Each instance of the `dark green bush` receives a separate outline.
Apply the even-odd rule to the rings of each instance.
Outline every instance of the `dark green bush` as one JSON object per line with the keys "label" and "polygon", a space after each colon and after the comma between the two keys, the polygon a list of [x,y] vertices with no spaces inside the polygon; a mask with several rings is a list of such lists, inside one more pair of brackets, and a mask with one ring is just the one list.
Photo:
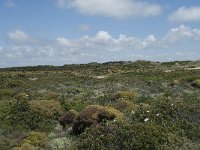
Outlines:
{"label": "dark green bush", "polygon": [[79,142],[77,144],[77,148],[79,149],[104,150],[108,149],[125,150],[139,150],[143,149],[144,150],[165,149],[170,148],[177,147],[181,145],[182,139],[176,135],[170,134],[169,130],[168,130],[161,126],[154,123],[144,123],[146,124],[141,123],[129,124],[125,123],[121,124],[107,123],[100,126],[88,129],[87,129],[85,133],[81,134]]}
{"label": "dark green bush", "polygon": [[30,105],[28,101],[26,100],[19,100],[21,101],[14,102],[11,107],[9,118],[11,126],[13,126],[13,128],[22,128],[34,130],[37,129],[43,129],[43,130],[51,128],[51,126],[53,122],[54,121],[50,119],[43,115],[33,111],[30,109]]}

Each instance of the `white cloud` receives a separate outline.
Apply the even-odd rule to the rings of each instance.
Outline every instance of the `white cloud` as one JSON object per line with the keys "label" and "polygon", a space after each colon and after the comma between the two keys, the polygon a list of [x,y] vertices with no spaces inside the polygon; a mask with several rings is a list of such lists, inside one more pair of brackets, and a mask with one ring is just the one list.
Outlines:
{"label": "white cloud", "polygon": [[143,2],[136,0],[57,0],[57,3],[60,8],[72,8],[81,13],[87,15],[96,15],[110,17],[118,18],[122,18],[132,16],[138,17],[136,16],[143,17],[159,15],[161,12],[161,7],[160,5],[147,2]]}
{"label": "white cloud", "polygon": [[98,41],[107,41],[112,39],[112,37],[108,32],[104,31],[99,31],[96,35],[95,39]]}
{"label": "white cloud", "polygon": [[179,22],[183,22],[196,21],[200,21],[200,7],[199,7],[193,6],[195,7],[188,7],[190,8],[185,7],[181,7],[170,15],[169,18],[170,21]]}
{"label": "white cloud", "polygon": [[56,39],[59,45],[60,44],[62,46],[67,46],[67,47],[71,46],[71,44],[69,40],[63,37],[60,37]]}
{"label": "white cloud", "polygon": [[150,47],[153,47],[154,43],[157,41],[154,35],[150,35],[143,39],[138,38],[134,37],[128,37],[125,35],[118,35],[120,36],[115,38],[107,32],[105,31],[100,31],[94,36],[87,36],[89,35],[84,36],[81,38],[76,40],[72,40],[61,37],[57,38],[57,43],[61,46],[66,48],[69,50],[79,51],[83,51],[88,49],[94,51],[102,51],[113,52],[127,50],[137,50],[146,49]]}
{"label": "white cloud", "polygon": [[184,25],[180,25],[179,27],[170,29],[166,35],[163,40],[165,45],[166,44],[167,44],[180,42],[186,40],[200,40],[200,30],[198,29],[191,29],[191,28]]}
{"label": "white cloud", "polygon": [[156,39],[154,35],[150,35],[148,36],[143,40],[141,44],[142,44],[142,48],[144,48],[148,47],[153,46],[154,42],[155,44],[157,40]]}
{"label": "white cloud", "polygon": [[28,42],[32,41],[32,38],[25,32],[17,29],[13,31],[8,33],[8,35],[9,39],[13,41],[13,42],[17,42],[21,43]]}

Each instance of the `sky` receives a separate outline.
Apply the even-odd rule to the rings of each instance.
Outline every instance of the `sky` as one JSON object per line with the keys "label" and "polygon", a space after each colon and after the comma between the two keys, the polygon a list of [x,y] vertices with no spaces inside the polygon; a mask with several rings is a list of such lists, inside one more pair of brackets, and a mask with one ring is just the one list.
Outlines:
{"label": "sky", "polygon": [[140,60],[161,61],[188,60],[200,60],[200,0],[108,0],[0,0],[0,68],[20,66],[49,65],[80,64],[80,63],[118,61],[133,61]]}

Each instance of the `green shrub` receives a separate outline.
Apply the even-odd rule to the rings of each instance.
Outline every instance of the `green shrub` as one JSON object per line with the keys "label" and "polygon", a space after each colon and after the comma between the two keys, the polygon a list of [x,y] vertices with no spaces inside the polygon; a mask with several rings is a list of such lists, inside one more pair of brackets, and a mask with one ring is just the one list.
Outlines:
{"label": "green shrub", "polygon": [[33,129],[41,128],[44,130],[50,128],[53,122],[54,121],[48,118],[43,114],[39,114],[38,112],[32,111],[30,107],[30,103],[26,100],[21,100],[13,103],[12,104],[10,109],[9,116],[8,120],[9,120],[11,126],[15,129],[30,129],[35,130]]}
{"label": "green shrub", "polygon": [[28,100],[28,96],[30,96],[26,93],[19,93],[13,97],[17,100]]}
{"label": "green shrub", "polygon": [[0,149],[3,150],[9,149],[11,147],[10,142],[10,140],[2,135],[0,135]]}
{"label": "green shrub", "polygon": [[[182,144],[182,141],[180,137],[178,137],[170,135],[168,130],[161,126],[153,123],[148,123],[142,124],[144,123],[128,124],[127,123],[119,124],[110,123],[108,124],[103,125],[88,129],[78,138],[80,138],[79,142],[77,144],[77,148],[80,149],[102,150],[110,149],[123,150],[130,150],[134,149],[139,150],[143,149],[144,150],[161,149],[170,148],[178,146]],[[170,145],[173,143],[175,145]]]}
{"label": "green shrub", "polygon": [[172,80],[174,81],[170,82],[170,86],[173,86],[180,85],[180,81],[178,80]]}
{"label": "green shrub", "polygon": [[0,98],[8,97],[12,97],[14,94],[13,90],[9,89],[0,89]]}
{"label": "green shrub", "polygon": [[85,129],[87,127],[91,127],[89,126],[97,124],[105,120],[111,120],[115,119],[117,121],[122,122],[124,119],[124,115],[119,111],[111,107],[106,107],[99,105],[91,105],[87,107],[81,112],[79,114],[74,120],[73,122],[73,126],[72,130],[74,134],[78,134],[82,133]]}
{"label": "green shrub", "polygon": [[64,137],[60,137],[62,138],[57,138],[53,139],[50,141],[50,145],[52,149],[61,150],[67,149],[68,150],[72,150],[73,148],[73,141],[71,139]]}
{"label": "green shrub", "polygon": [[200,88],[200,79],[193,81],[191,85],[195,87]]}
{"label": "green shrub", "polygon": [[39,148],[27,143],[25,143],[20,146],[21,147],[15,147],[11,149],[13,150],[39,150]]}
{"label": "green shrub", "polygon": [[58,119],[59,123],[64,127],[68,124],[72,124],[75,118],[78,114],[79,113],[74,110],[70,110],[68,111],[64,114]]}
{"label": "green shrub", "polygon": [[14,80],[11,80],[7,82],[6,87],[9,88],[13,88],[22,87],[26,84],[21,80],[16,80],[18,79]]}
{"label": "green shrub", "polygon": [[115,108],[121,111],[137,111],[138,110],[140,106],[137,104],[135,104],[129,101],[125,100],[120,100],[116,105],[115,103]]}
{"label": "green shrub", "polygon": [[0,133],[2,129],[2,131],[7,131],[11,128],[12,128],[9,121],[9,116],[12,102],[7,100],[4,100],[0,101],[0,107],[1,105],[0,110]]}
{"label": "green shrub", "polygon": [[135,92],[127,91],[118,91],[118,92],[114,94],[111,98],[112,102],[113,101],[121,99],[132,101],[135,102],[133,101],[137,101],[136,100],[139,96],[139,94]]}
{"label": "green shrub", "polygon": [[32,100],[34,101],[30,101],[30,108],[33,112],[37,112],[37,113],[45,116],[49,118],[54,118],[56,119],[63,114],[64,110],[59,101],[47,100]]}
{"label": "green shrub", "polygon": [[[136,111],[134,115],[129,115],[130,119],[132,123],[138,122],[139,123],[145,123],[145,119],[147,118],[149,122],[153,122],[158,124],[170,130],[175,134],[179,135],[179,136],[188,138],[190,140],[195,141],[199,139],[200,139],[200,127],[198,124],[200,121],[200,115],[199,117],[200,111],[200,105],[194,100],[188,101],[184,101],[176,100],[178,101],[172,100],[164,99],[160,99],[153,102],[152,103],[150,108],[146,108],[142,107],[137,111]],[[193,104],[190,103],[192,102]]]}
{"label": "green shrub", "polygon": [[24,140],[24,144],[28,144],[38,147],[43,147],[43,148],[47,145],[47,141],[48,139],[46,134],[41,132],[31,131],[28,135]]}
{"label": "green shrub", "polygon": [[86,104],[81,101],[69,101],[71,102],[66,102],[67,107],[70,109],[76,110],[78,112],[82,111],[86,106]]}
{"label": "green shrub", "polygon": [[44,99],[49,100],[58,100],[61,95],[59,93],[53,92],[51,92],[47,94],[44,98]]}
{"label": "green shrub", "polygon": [[38,115],[31,112],[30,111],[29,103],[25,100],[21,100],[21,101],[14,102],[11,107],[10,113],[10,117],[9,117],[11,125],[15,128],[21,127],[25,128],[29,128],[34,129],[38,127],[37,123],[40,121],[41,121],[39,116]]}

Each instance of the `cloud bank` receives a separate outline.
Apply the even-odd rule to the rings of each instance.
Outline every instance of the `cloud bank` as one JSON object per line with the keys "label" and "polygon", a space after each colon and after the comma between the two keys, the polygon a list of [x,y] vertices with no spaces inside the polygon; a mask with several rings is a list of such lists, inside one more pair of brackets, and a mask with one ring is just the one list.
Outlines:
{"label": "cloud bank", "polygon": [[[154,35],[148,35],[143,38],[128,36],[121,34],[115,38],[111,34],[106,31],[100,31],[92,36],[86,35],[78,39],[68,39],[64,37],[58,37],[51,41],[30,42],[30,40],[34,39],[32,36],[25,32],[17,29],[8,33],[8,36],[13,45],[9,47],[2,47],[0,44],[0,67],[16,66],[49,64],[56,65],[62,65],[68,63],[87,63],[92,61],[96,61],[101,62],[115,60],[131,60],[142,59],[161,60],[159,59],[165,60],[169,57],[175,57],[168,52],[174,52],[170,50],[177,49],[174,51],[176,58],[183,58],[194,57],[199,56],[197,49],[187,49],[187,45],[190,44],[196,47],[200,47],[200,29],[191,28],[184,25],[174,28],[170,29],[163,37],[157,37]],[[186,50],[187,54],[180,49],[181,48]]]}
{"label": "cloud bank", "polygon": [[56,0],[59,7],[63,9],[73,9],[78,12],[85,15],[93,15],[110,17],[117,18],[123,18],[131,16],[134,17],[145,17],[159,15],[161,12],[161,6],[157,4],[146,2],[143,1],[143,2],[136,0]]}

